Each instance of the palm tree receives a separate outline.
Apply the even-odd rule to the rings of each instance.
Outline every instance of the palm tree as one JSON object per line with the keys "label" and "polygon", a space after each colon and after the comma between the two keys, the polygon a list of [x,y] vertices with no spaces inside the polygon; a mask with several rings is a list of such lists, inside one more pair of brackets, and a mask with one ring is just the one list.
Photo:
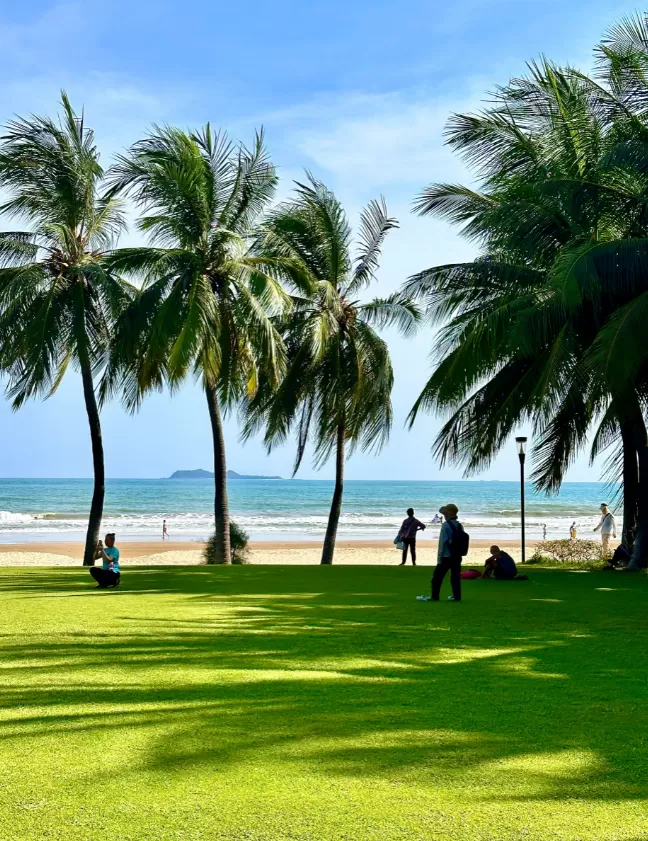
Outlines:
{"label": "palm tree", "polygon": [[413,304],[399,300],[398,295],[363,303],[357,297],[375,279],[382,245],[387,233],[398,225],[388,214],[384,201],[372,201],[360,216],[359,239],[354,260],[350,225],[339,201],[324,185],[310,176],[307,184],[297,184],[295,197],[279,206],[266,221],[259,242],[259,252],[268,260],[282,266],[289,277],[301,277],[312,290],[308,295],[294,299],[291,315],[278,323],[288,354],[288,370],[276,391],[261,389],[248,408],[247,436],[263,425],[268,448],[286,439],[294,429],[297,434],[297,452],[294,473],[299,469],[309,440],[313,443],[316,465],[320,465],[335,453],[335,484],[320,563],[332,564],[342,503],[345,456],[358,445],[364,449],[378,448],[387,440],[392,420],[391,392],[394,378],[387,346],[373,328],[395,323],[408,334],[416,328],[419,312]]}
{"label": "palm tree", "polygon": [[144,213],[137,226],[150,237],[150,246],[116,250],[110,264],[121,272],[143,278],[143,291],[124,313],[116,331],[106,392],[123,386],[128,407],[135,408],[146,391],[169,384],[173,389],[191,373],[201,380],[207,402],[213,438],[215,485],[215,563],[231,563],[226,457],[222,415],[244,396],[255,394],[260,378],[272,388],[278,381],[284,365],[284,347],[270,319],[289,305],[290,299],[277,280],[274,267],[251,252],[256,222],[274,194],[277,178],[264,147],[262,134],[257,134],[251,151],[229,141],[224,134],[213,134],[208,124],[201,132],[188,133],[172,127],[155,128],[150,136],[134,145],[126,155],[119,158],[112,174],[113,191],[133,196]]}
{"label": "palm tree", "polygon": [[[452,185],[434,185],[422,194],[417,209],[449,218],[483,246],[487,255],[472,263],[440,267],[418,274],[406,287],[407,294],[426,298],[432,315],[445,322],[438,348],[438,365],[412,412],[412,420],[422,407],[452,411],[437,440],[436,452],[475,471],[489,462],[521,420],[533,420],[538,435],[536,485],[549,491],[557,490],[574,455],[597,426],[592,454],[619,439],[623,449],[611,463],[622,464],[625,483],[625,533],[628,538],[637,516],[637,474],[643,460],[644,487],[648,488],[648,465],[642,456],[646,433],[642,411],[645,374],[623,376],[623,367],[612,374],[603,363],[602,342],[608,331],[610,314],[631,304],[643,291],[648,242],[646,176],[635,166],[620,161],[619,152],[636,120],[615,93],[574,71],[563,71],[546,62],[531,68],[530,78],[516,80],[498,93],[494,106],[479,115],[456,116],[449,126],[449,143],[477,167],[481,182],[479,191]],[[645,517],[641,517],[640,532],[648,527]]]}
{"label": "palm tree", "polygon": [[8,392],[16,409],[36,394],[49,396],[56,391],[71,363],[80,370],[92,444],[94,483],[84,554],[83,565],[92,565],[102,517],[105,490],[104,459],[99,410],[94,380],[105,364],[112,324],[130,298],[131,288],[105,264],[104,256],[124,226],[121,204],[103,188],[104,177],[92,131],[85,127],[84,119],[76,116],[64,92],[62,96],[63,114],[58,122],[39,116],[9,122],[0,144],[0,185],[7,196],[0,206],[0,213],[27,224],[27,230],[0,233],[0,334],[3,338],[0,366],[8,375]]}
{"label": "palm tree", "polygon": [[[622,119],[617,120],[621,127],[618,144],[610,161],[622,170],[630,169],[644,177],[644,193],[648,179],[648,113],[646,106],[648,99],[648,13],[626,16],[610,28],[597,48],[598,73],[617,101],[623,103]],[[640,476],[648,476],[648,435],[644,418],[648,402],[646,395],[646,368],[648,363],[643,332],[647,310],[648,297],[645,291],[646,255],[639,246],[634,263],[636,284],[642,293],[616,312],[596,342],[595,358],[607,372],[612,372],[613,387],[636,421],[633,427],[633,438],[638,454]],[[638,525],[632,565],[636,568],[648,566],[648,510],[648,482],[642,481],[637,484],[638,512]],[[643,379],[642,400],[637,401],[633,386]],[[623,370],[626,376],[619,378],[618,372]],[[620,345],[626,351],[621,354]]]}

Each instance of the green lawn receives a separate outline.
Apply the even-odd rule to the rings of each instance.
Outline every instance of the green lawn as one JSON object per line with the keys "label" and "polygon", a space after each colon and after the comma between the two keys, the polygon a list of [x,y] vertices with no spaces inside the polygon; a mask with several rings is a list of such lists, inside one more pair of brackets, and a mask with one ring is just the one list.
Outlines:
{"label": "green lawn", "polygon": [[648,830],[648,653],[646,644],[648,582],[645,576],[531,569],[531,582],[465,582],[463,603],[419,603],[413,597],[427,589],[431,568],[252,567],[125,569],[122,590],[96,592],[83,569],[1,570],[0,839],[219,841],[454,839],[466,840],[646,839]]}

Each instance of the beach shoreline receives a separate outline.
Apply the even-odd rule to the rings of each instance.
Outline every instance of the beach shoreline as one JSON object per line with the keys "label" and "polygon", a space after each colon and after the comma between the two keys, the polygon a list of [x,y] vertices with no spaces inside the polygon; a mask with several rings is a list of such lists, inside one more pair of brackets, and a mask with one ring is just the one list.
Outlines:
{"label": "beach shoreline", "polygon": [[[118,540],[122,565],[201,565],[204,544],[198,541],[163,540]],[[81,541],[52,543],[20,543],[0,545],[0,566],[77,566],[82,562],[84,545]],[[272,542],[252,541],[249,545],[249,563],[260,565],[307,565],[319,563],[322,545],[319,541],[298,541]],[[399,565],[400,553],[390,540],[341,540],[336,545],[335,563],[343,565]],[[417,543],[418,565],[431,566],[436,563],[437,539],[420,539]],[[483,562],[493,541],[484,539],[471,540],[470,552],[463,563],[475,565]],[[520,561],[520,541],[503,535],[499,542],[500,547],[511,553],[516,560]],[[526,544],[527,558],[533,553],[536,541]]]}

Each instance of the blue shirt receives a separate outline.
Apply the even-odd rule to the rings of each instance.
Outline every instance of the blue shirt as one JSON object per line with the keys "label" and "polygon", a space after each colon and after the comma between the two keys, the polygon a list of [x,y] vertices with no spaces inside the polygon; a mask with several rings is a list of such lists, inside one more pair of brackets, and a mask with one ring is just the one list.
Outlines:
{"label": "blue shirt", "polygon": [[505,575],[514,577],[517,573],[517,568],[514,560],[507,552],[503,551],[497,559],[497,565],[499,568]]}
{"label": "blue shirt", "polygon": [[[104,548],[104,554],[110,557],[113,563],[113,570],[118,573],[120,572],[119,559],[119,550],[115,547],[110,548]],[[108,562],[104,557],[103,562],[103,569],[107,571],[110,567]]]}

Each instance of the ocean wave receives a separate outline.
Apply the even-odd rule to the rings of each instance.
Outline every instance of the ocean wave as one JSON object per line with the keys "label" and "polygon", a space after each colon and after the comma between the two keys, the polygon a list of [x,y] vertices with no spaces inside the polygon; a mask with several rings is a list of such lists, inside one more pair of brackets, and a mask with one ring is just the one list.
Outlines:
{"label": "ocean wave", "polygon": [[34,515],[20,513],[16,513],[8,511],[0,510],[0,526],[7,525],[12,525],[24,523],[32,523],[35,519]]}
{"label": "ocean wave", "polygon": [[[157,530],[165,518],[169,527],[182,528],[208,527],[213,521],[212,512],[154,513],[137,514],[130,513],[106,513],[103,520],[104,526],[117,525],[122,528]],[[275,528],[280,529],[325,528],[328,521],[328,513],[304,515],[295,514],[287,515],[268,512],[253,514],[233,510],[232,515],[241,525],[251,528]],[[78,529],[87,519],[87,513],[60,513],[50,512],[35,514],[5,511],[0,512],[0,529],[10,526],[26,526],[42,530],[71,528]],[[402,515],[346,512],[340,516],[340,525],[356,528],[399,528],[403,519]],[[468,513],[460,518],[466,528],[498,528],[511,529],[520,527],[520,517],[505,517],[498,512],[489,517]],[[558,515],[554,512],[552,516],[526,516],[526,525],[542,527],[545,523],[554,527],[572,524],[575,518],[580,527],[597,523],[599,515],[580,517]],[[425,518],[429,527],[434,529],[434,524]]]}

